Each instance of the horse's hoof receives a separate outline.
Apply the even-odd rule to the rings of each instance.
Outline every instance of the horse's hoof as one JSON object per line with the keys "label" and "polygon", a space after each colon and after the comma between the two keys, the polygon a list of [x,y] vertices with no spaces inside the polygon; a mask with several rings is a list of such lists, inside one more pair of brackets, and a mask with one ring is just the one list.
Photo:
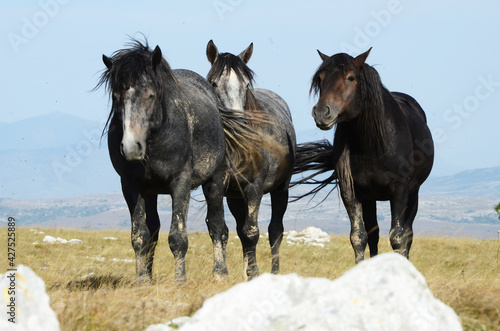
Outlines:
{"label": "horse's hoof", "polygon": [[259,268],[256,266],[252,267],[249,267],[246,272],[246,275],[245,280],[251,280],[259,276]]}
{"label": "horse's hoof", "polygon": [[227,282],[228,278],[228,274],[226,273],[227,274],[219,273],[214,273],[214,277],[217,282]]}
{"label": "horse's hoof", "polygon": [[227,281],[228,275],[228,270],[225,266],[224,268],[219,269],[215,269],[214,267],[213,274],[213,275],[216,281],[220,281],[223,282]]}
{"label": "horse's hoof", "polygon": [[136,285],[140,285],[149,284],[153,281],[151,276],[149,275],[141,275],[143,276],[138,276],[138,278],[136,280]]}

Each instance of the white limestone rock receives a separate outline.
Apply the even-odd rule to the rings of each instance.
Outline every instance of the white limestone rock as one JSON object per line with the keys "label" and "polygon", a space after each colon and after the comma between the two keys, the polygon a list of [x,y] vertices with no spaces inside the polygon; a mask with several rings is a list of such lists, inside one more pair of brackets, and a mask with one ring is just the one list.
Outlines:
{"label": "white limestone rock", "polygon": [[180,326],[180,330],[309,330],[313,331],[324,330],[351,331],[355,330],[386,331],[400,330],[413,331],[429,330],[446,331],[462,330],[461,324],[457,315],[450,307],[434,297],[428,287],[425,279],[407,259],[396,253],[387,253],[361,262],[335,281],[321,278],[302,278],[295,274],[283,275],[264,274],[249,282],[239,284],[226,291],[206,300],[201,309],[190,318],[175,319],[168,323],[149,326],[146,331],[160,331],[173,330]]}

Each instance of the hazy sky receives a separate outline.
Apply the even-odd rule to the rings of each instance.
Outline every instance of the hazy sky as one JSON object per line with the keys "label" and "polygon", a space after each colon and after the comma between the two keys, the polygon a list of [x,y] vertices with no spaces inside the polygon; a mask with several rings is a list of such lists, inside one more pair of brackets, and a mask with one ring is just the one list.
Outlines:
{"label": "hazy sky", "polygon": [[[309,97],[310,78],[321,62],[316,49],[330,55],[340,52],[356,55],[374,47],[366,62],[376,67],[387,89],[408,93],[415,97],[426,111],[436,146],[437,161],[441,167],[449,165],[452,171],[500,165],[500,154],[496,150],[500,135],[500,36],[500,1],[396,1],[340,1],[324,0],[302,1],[285,0],[269,1],[258,0],[174,1],[111,1],[42,0],[38,1],[3,1],[0,7],[0,91],[0,122],[11,122],[56,111],[99,121],[108,116],[109,102],[103,90],[91,92],[104,66],[101,59],[102,54],[110,55],[128,41],[127,35],[140,37],[139,31],[147,36],[151,46],[160,46],[166,59],[173,68],[187,68],[205,76],[210,67],[205,54],[206,43],[212,38],[220,51],[238,53],[254,42],[254,54],[248,65],[257,73],[256,86],[273,90],[282,96],[289,104],[297,131],[318,130],[318,137],[325,135],[316,128],[310,112],[315,100]],[[325,137],[333,137],[330,131]]]}

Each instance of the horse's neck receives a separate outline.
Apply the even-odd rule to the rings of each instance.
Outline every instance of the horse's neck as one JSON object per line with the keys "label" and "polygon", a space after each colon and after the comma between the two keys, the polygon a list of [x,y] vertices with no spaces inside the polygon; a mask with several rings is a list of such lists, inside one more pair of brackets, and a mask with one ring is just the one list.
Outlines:
{"label": "horse's neck", "polygon": [[398,110],[399,106],[396,101],[391,95],[389,91],[384,88],[382,94],[381,103],[376,106],[372,105],[365,105],[359,116],[352,121],[348,135],[349,143],[359,145],[360,148],[368,150],[374,150],[379,153],[383,153],[387,147],[388,141],[388,137],[394,129],[394,112]]}
{"label": "horse's neck", "polygon": [[164,88],[163,95],[161,111],[162,111],[162,127],[169,127],[181,130],[182,123],[187,123],[187,115],[188,117],[186,106],[184,105],[186,98],[182,96],[183,92],[182,86],[178,86],[174,87],[168,87]]}

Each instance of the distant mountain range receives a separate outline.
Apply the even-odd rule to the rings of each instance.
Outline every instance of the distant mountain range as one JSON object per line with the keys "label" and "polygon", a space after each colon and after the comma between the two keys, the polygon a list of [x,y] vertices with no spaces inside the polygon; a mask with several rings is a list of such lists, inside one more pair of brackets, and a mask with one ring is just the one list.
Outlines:
{"label": "distant mountain range", "polygon": [[497,199],[500,203],[500,167],[492,167],[488,168],[463,171],[451,176],[431,177],[422,185],[421,192],[422,195],[437,196],[465,196],[491,198]]}
{"label": "distant mountain range", "polygon": [[3,144],[0,148],[0,194],[0,198],[23,199],[62,198],[91,194],[115,192],[120,191],[119,178],[113,169],[109,160],[105,136],[101,141],[101,135],[104,124],[60,113],[53,113],[12,123],[0,123],[0,140]]}
{"label": "distant mountain range", "polygon": [[[19,226],[54,228],[68,228],[110,230],[130,230],[130,218],[127,206],[121,194],[100,194],[61,199],[19,200],[0,199],[0,224],[10,216],[15,217]],[[422,196],[419,202],[419,210],[414,225],[414,231],[418,234],[445,236],[460,236],[495,239],[500,229],[500,222],[493,208],[499,201],[495,199],[468,197]],[[332,192],[327,198],[328,190],[324,190],[311,200],[307,198],[289,204],[284,220],[285,230],[301,230],[308,226],[316,226],[329,233],[349,234],[350,224],[345,209],[339,199],[337,191]],[[205,220],[206,206],[203,197],[199,192],[194,192],[190,204],[187,226],[189,232],[207,232]],[[382,235],[388,235],[390,227],[390,206],[388,202],[378,202],[377,207],[377,216]],[[158,205],[163,231],[168,230],[171,217],[171,200],[169,196],[160,196]],[[271,213],[269,194],[262,201],[259,216],[259,225],[261,232],[267,232]],[[235,232],[236,228],[234,219],[226,207],[225,211],[226,222],[231,232]],[[294,188],[291,195],[298,195],[308,188]]]}

